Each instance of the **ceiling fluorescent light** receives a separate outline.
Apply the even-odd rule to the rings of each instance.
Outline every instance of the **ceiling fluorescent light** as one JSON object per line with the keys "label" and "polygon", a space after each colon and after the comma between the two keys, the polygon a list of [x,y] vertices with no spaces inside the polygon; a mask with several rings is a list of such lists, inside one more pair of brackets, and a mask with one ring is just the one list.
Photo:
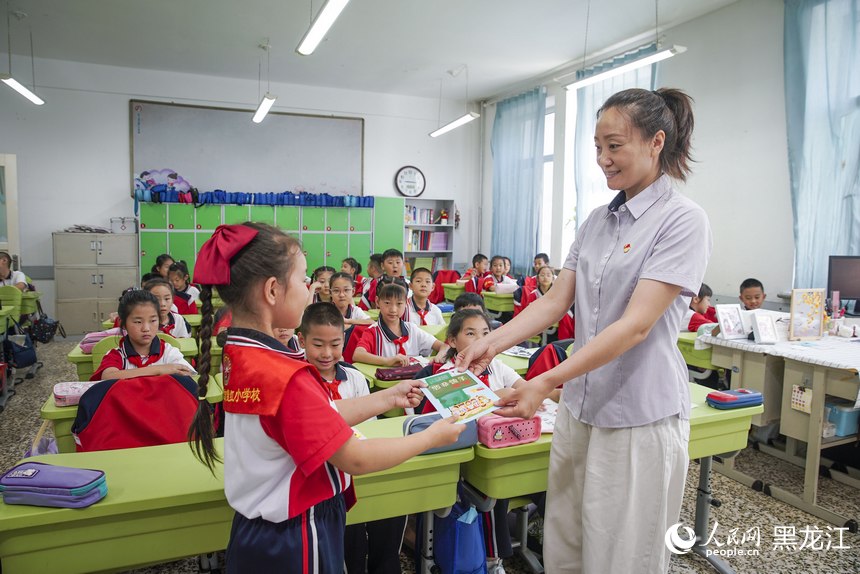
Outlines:
{"label": "ceiling fluorescent light", "polygon": [[271,109],[277,98],[278,97],[267,92],[263,97],[252,119],[253,123],[261,123]]}
{"label": "ceiling fluorescent light", "polygon": [[479,118],[480,114],[473,112],[469,112],[464,115],[452,121],[429,134],[430,136],[435,138],[455,129],[472,121]]}
{"label": "ceiling fluorescent light", "polygon": [[36,105],[43,105],[45,102],[38,96],[11,76],[5,74],[0,76],[0,80]]}
{"label": "ceiling fluorescent light", "polygon": [[346,6],[349,0],[327,0],[308,30],[305,34],[297,48],[297,52],[302,55],[308,55],[312,54]]}
{"label": "ceiling fluorescent light", "polygon": [[686,51],[686,47],[678,45],[673,45],[671,47],[649,55],[640,59],[600,73],[587,77],[565,86],[566,90],[575,90],[586,86],[591,85],[612,77],[620,75],[632,70],[659,62],[675,55]]}

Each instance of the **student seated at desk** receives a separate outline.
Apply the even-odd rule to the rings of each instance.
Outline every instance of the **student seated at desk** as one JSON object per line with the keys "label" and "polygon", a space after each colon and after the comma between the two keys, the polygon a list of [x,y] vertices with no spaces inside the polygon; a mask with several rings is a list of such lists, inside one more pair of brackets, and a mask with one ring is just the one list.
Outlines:
{"label": "student seated at desk", "polygon": [[382,274],[371,281],[359,305],[365,310],[378,308],[377,299],[380,283],[395,281],[402,281],[407,290],[407,296],[410,296],[408,282],[402,277],[403,265],[403,253],[397,249],[392,248],[383,252],[382,256]]}
{"label": "student seated at desk", "polygon": [[7,252],[0,252],[0,286],[14,286],[23,292],[28,289],[26,276],[20,270],[11,270],[12,258]]}
{"label": "student seated at desk", "polygon": [[448,347],[417,326],[401,320],[406,306],[406,289],[399,283],[382,284],[377,295],[380,311],[378,321],[364,333],[353,355],[353,361],[389,367],[409,365],[409,357],[428,356],[434,351],[438,353],[437,360],[441,360]]}
{"label": "student seated at desk", "polygon": [[[462,310],[471,309],[477,309],[486,315],[486,308],[482,297],[475,293],[466,292],[458,296],[453,303],[454,313]],[[502,323],[491,318],[489,322],[492,330],[494,330],[501,326]]]}
{"label": "student seated at desk", "polygon": [[412,272],[410,279],[412,290],[412,297],[408,298],[405,315],[405,320],[416,325],[444,325],[444,319],[441,311],[438,306],[429,301],[429,297],[435,287],[431,270],[420,266]]}
{"label": "student seated at desk", "polygon": [[141,279],[141,283],[145,283],[151,279],[160,277],[168,280],[169,267],[176,261],[168,253],[164,253],[157,256],[155,264],[151,267],[151,271],[143,275]]}
{"label": "student seated at desk", "polygon": [[93,381],[109,379],[124,379],[138,376],[172,374],[191,375],[196,374],[195,370],[183,357],[179,350],[158,338],[160,305],[158,299],[152,293],[142,290],[132,290],[126,292],[120,300],[118,310],[121,327],[127,334],[120,339],[119,346],[106,354],[97,369],[89,379]]}
{"label": "student seated at desk", "polygon": [[[445,364],[436,363],[427,366],[415,376],[416,380],[440,372],[447,371],[455,368],[453,360],[457,353],[464,350],[473,342],[482,338],[490,333],[489,318],[478,309],[468,309],[456,312],[452,316],[448,329],[447,340],[449,347]],[[511,557],[513,553],[507,521],[508,505],[507,500],[498,500],[492,511],[483,513],[483,520],[488,573],[505,572],[501,564],[503,559]],[[501,396],[508,390],[528,383],[523,379],[509,366],[497,359],[493,359],[483,373],[478,376],[487,386]],[[423,413],[436,411],[434,407],[425,399],[417,410]],[[557,389],[549,396],[553,401],[559,402],[561,390]]]}
{"label": "student seated at desk", "polygon": [[312,277],[312,282],[309,287],[309,291],[307,304],[319,302],[331,302],[332,300],[330,289],[330,279],[336,271],[332,266],[320,266],[314,270]]}
{"label": "student seated at desk", "polygon": [[[368,276],[363,279],[360,293],[361,299],[358,306],[365,311],[374,308],[371,299],[375,299],[375,280],[379,278],[383,273],[383,259],[380,253],[375,253],[370,256],[367,268],[367,272]],[[372,289],[374,289],[372,298],[370,294]]]}
{"label": "student seated at desk", "polygon": [[489,270],[489,261],[486,255],[477,252],[472,259],[472,268],[467,270],[463,278],[466,282],[464,287],[466,292],[481,294],[483,288],[484,280],[490,275]]}
{"label": "student seated at desk", "polygon": [[175,311],[172,285],[166,279],[158,278],[154,278],[146,282],[143,286],[144,290],[148,291],[154,295],[159,303],[159,319],[160,321],[159,330],[176,338],[191,338],[191,330],[190,326],[180,313]]}
{"label": "student seated at desk", "polygon": [[760,281],[754,278],[749,278],[740,283],[739,294],[739,298],[745,310],[753,310],[761,308],[766,298],[766,293],[764,292],[763,285]]}
{"label": "student seated at desk", "polygon": [[516,285],[516,281],[506,275],[506,265],[505,258],[498,255],[492,257],[490,264],[490,273],[484,279],[482,285],[482,291],[497,292],[497,285]]}
{"label": "student seated at desk", "polygon": [[350,326],[358,324],[363,325],[369,325],[374,322],[366,312],[354,304],[354,279],[349,273],[343,272],[333,274],[330,280],[330,289],[332,298],[332,302],[337,308],[343,317],[345,325]]}
{"label": "student seated at desk", "polygon": [[[200,359],[200,396],[205,396],[210,366],[211,307],[208,303],[213,285],[234,314],[222,360],[229,365],[224,378],[225,437],[223,451],[224,490],[229,505],[235,510],[227,550],[227,574],[312,571],[327,574],[343,572],[346,511],[356,500],[350,474],[363,474],[392,468],[432,446],[452,444],[462,430],[449,419],[408,437],[359,440],[350,426],[393,408],[404,408],[417,406],[419,384],[406,380],[388,390],[334,403],[328,387],[311,365],[290,358],[282,344],[274,338],[274,328],[297,328],[306,305],[305,259],[298,241],[272,226],[256,223],[219,226],[200,250],[194,276],[201,282],[205,313],[200,327],[203,337]],[[216,462],[222,461],[213,442],[212,416],[207,404],[201,400],[190,433],[193,453],[214,473]]]}
{"label": "student seated at desk", "polygon": [[713,294],[712,290],[708,285],[703,283],[700,288],[697,296],[692,297],[688,310],[682,321],[682,332],[697,332],[701,325],[714,323],[718,322],[715,308],[710,305],[710,299]]}
{"label": "student seated at desk", "polygon": [[354,279],[354,288],[355,292],[361,294],[363,290],[364,278],[361,276],[362,266],[355,258],[349,257],[342,261],[341,272],[351,275]]}
{"label": "student seated at desk", "polygon": [[181,260],[173,263],[170,267],[168,273],[168,279],[174,290],[174,303],[177,309],[177,312],[183,315],[199,313],[196,302],[199,298],[200,291],[190,283],[190,277],[186,262]]}
{"label": "student seated at desk", "polygon": [[528,306],[528,305],[547,293],[552,286],[555,278],[552,268],[548,266],[544,266],[538,270],[535,287],[531,288],[524,286],[517,290],[513,295],[514,303],[514,318]]}

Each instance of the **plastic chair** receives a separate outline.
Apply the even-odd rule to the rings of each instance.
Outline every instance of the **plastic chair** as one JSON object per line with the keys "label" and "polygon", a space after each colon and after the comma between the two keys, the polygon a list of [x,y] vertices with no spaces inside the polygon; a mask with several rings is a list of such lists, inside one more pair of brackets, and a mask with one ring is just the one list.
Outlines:
{"label": "plastic chair", "polygon": [[22,293],[16,286],[0,286],[0,304],[3,308],[12,307],[13,311],[10,316],[17,321],[21,314]]}

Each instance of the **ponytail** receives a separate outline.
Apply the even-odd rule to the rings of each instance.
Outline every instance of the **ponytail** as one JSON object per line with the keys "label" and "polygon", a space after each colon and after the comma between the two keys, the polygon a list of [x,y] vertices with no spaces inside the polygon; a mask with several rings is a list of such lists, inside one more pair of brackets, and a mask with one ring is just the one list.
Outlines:
{"label": "ponytail", "polygon": [[214,432],[212,414],[206,398],[211,367],[211,339],[214,322],[211,285],[201,285],[201,291],[202,315],[201,324],[198,334],[198,347],[200,351],[198,359],[198,408],[188,433],[188,440],[195,456],[214,473],[214,464],[222,461],[214,447]]}
{"label": "ponytail", "polygon": [[660,165],[661,171],[678,180],[685,181],[691,170],[690,163],[694,161],[691,154],[691,142],[694,123],[692,108],[692,98],[683,91],[672,88],[663,88],[653,91],[635,88],[622,91],[612,95],[597,112],[598,118],[607,109],[616,108],[624,113],[645,139],[652,139],[657,132],[662,130],[665,135],[664,147],[660,155]]}

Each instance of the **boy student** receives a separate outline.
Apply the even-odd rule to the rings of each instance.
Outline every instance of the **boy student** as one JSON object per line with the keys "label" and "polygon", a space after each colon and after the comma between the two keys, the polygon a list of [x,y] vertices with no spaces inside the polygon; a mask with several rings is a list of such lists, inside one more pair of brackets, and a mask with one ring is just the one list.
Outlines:
{"label": "boy student", "polygon": [[536,277],[541,268],[545,266],[549,266],[549,256],[545,253],[539,253],[534,257],[533,266],[534,274]]}
{"label": "boy student", "polygon": [[514,280],[506,275],[506,265],[505,258],[501,256],[496,255],[492,257],[490,265],[490,274],[483,279],[482,288],[483,291],[495,292],[497,285],[501,284],[516,285]]}
{"label": "boy student", "polygon": [[379,287],[379,283],[384,277],[398,278],[402,279],[403,263],[403,254],[399,250],[391,248],[385,251],[382,255],[382,275],[372,280],[367,291],[360,304],[366,299],[369,306],[365,310],[378,307],[376,301],[376,297]]}
{"label": "boy student", "polygon": [[753,278],[749,278],[741,282],[739,298],[745,309],[746,310],[754,310],[762,307],[766,297],[766,293],[764,292],[763,285],[759,280]]}
{"label": "boy student", "polygon": [[371,302],[370,292],[372,287],[375,298],[375,280],[383,275],[383,260],[381,254],[375,253],[370,256],[367,268],[367,272],[368,276],[363,279],[361,293],[361,299],[358,305],[363,310],[368,310],[374,307]]}
{"label": "boy student", "polygon": [[[466,292],[456,298],[453,304],[455,314],[461,310],[476,309],[481,311],[486,314],[486,308],[482,297],[476,293]],[[501,326],[502,323],[494,319],[489,319],[490,326],[493,330]]]}
{"label": "boy student", "polygon": [[489,263],[487,256],[481,253],[478,253],[472,257],[472,268],[467,271],[466,276],[465,291],[473,293],[481,293],[483,286],[483,281],[488,277],[489,273],[488,269]]}
{"label": "boy student", "polygon": [[27,281],[25,275],[20,271],[11,269],[12,262],[12,258],[7,252],[0,252],[0,286],[14,286],[22,291],[27,291]]}
{"label": "boy student", "polygon": [[432,303],[428,299],[434,288],[432,273],[427,268],[419,267],[412,272],[410,279],[413,295],[407,300],[406,321],[418,325],[443,325],[444,321],[441,311],[438,306]]}
{"label": "boy student", "polygon": [[428,357],[435,350],[439,358],[444,360],[444,354],[447,350],[447,346],[417,326],[403,321],[402,317],[406,307],[407,291],[403,285],[393,282],[382,284],[377,295],[380,310],[378,321],[365,331],[353,354],[353,361],[389,367],[405,366],[410,363],[409,357],[422,356]]}
{"label": "boy student", "polygon": [[700,326],[704,324],[717,323],[716,309],[710,305],[710,299],[713,294],[712,290],[708,285],[703,283],[700,288],[697,295],[692,298],[687,312],[681,324],[683,330],[687,332],[697,332]]}

